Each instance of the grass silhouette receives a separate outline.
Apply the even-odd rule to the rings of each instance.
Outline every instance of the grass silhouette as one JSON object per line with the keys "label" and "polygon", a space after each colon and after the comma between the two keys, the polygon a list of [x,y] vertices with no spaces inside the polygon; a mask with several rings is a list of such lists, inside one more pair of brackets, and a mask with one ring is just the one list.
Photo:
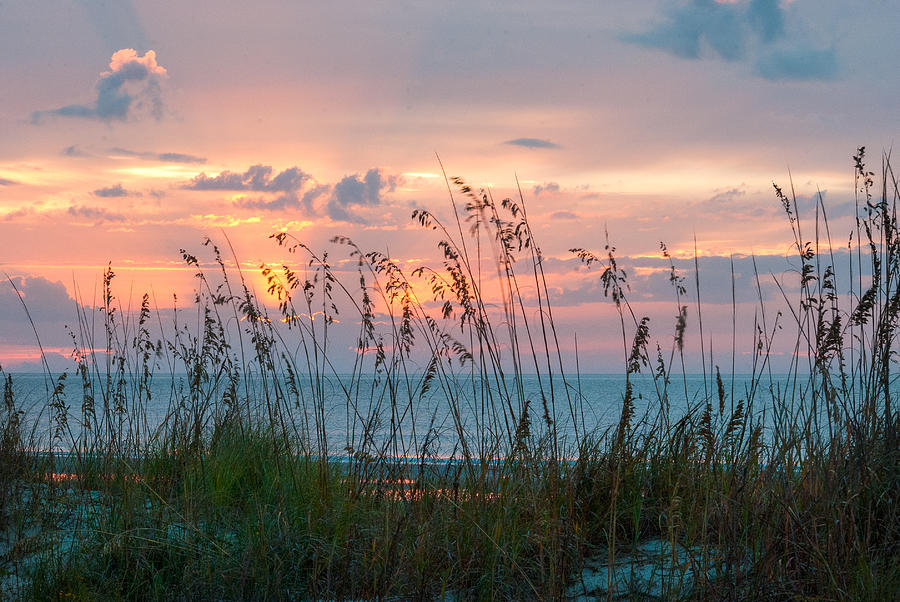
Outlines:
{"label": "grass silhouette", "polygon": [[[750,598],[891,599],[900,593],[898,416],[891,386],[900,304],[900,240],[897,228],[898,184],[886,155],[879,176],[867,170],[863,148],[854,156],[858,208],[848,265],[838,265],[821,197],[812,224],[801,222],[794,193],[774,188],[792,230],[799,266],[799,297],[783,288],[786,311],[768,317],[761,299],[753,329],[753,372],[745,392],[729,390],[701,346],[707,393],[697,402],[688,397],[684,342],[688,334],[687,280],[676,269],[664,245],[677,312],[673,333],[656,334],[630,302],[626,276],[610,243],[600,252],[578,248],[571,251],[599,275],[603,292],[615,306],[623,350],[622,407],[614,427],[591,432],[579,418],[592,401],[580,394],[579,373],[563,361],[549,287],[522,195],[498,202],[458,178],[448,179],[453,220],[445,224],[429,211],[416,210],[412,220],[436,236],[441,261],[409,271],[385,253],[363,250],[345,236],[333,239],[357,270],[349,281],[326,254],[283,232],[272,236],[294,263],[260,268],[278,310],[270,310],[254,296],[243,275],[229,272],[222,252],[210,239],[204,244],[216,270],[186,250],[182,259],[196,270],[199,291],[192,305],[172,312],[168,325],[147,294],[136,312],[123,311],[113,293],[114,271],[105,271],[100,318],[81,309],[72,333],[75,362],[72,376],[47,374],[46,406],[39,426],[17,402],[12,375],[5,375],[0,444],[0,523],[6,534],[1,557],[3,595],[22,598],[347,599],[374,598],[551,599],[592,595],[727,599]],[[336,322],[359,321],[353,369],[340,377],[331,357]],[[774,380],[769,359],[776,336],[785,321],[796,334],[788,375]],[[333,449],[328,399],[342,398],[346,428],[341,449]],[[633,382],[640,372],[653,380],[652,412],[637,415]],[[176,372],[162,417],[152,416],[154,378]],[[450,418],[450,428],[439,429],[422,398],[437,390]],[[696,261],[697,327],[702,330],[699,265]],[[81,384],[78,399],[66,398],[66,377]],[[574,438],[560,436],[559,423],[573,424]],[[485,265],[496,273],[496,285],[488,285]],[[454,460],[445,462],[438,450],[450,448]]]}

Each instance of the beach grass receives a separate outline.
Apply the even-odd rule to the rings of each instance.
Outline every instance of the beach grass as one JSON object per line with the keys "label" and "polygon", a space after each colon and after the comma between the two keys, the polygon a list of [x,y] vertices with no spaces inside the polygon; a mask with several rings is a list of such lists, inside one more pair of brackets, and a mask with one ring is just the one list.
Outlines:
{"label": "beach grass", "polygon": [[[182,259],[198,273],[195,303],[163,317],[146,294],[137,312],[124,311],[113,292],[114,271],[104,273],[103,301],[96,315],[75,316],[73,368],[67,376],[46,371],[46,403],[37,424],[16,400],[12,375],[5,374],[0,451],[0,572],[4,597],[30,599],[535,599],[589,598],[886,600],[900,597],[900,454],[893,384],[900,298],[900,240],[897,228],[898,183],[886,154],[879,174],[869,172],[863,148],[854,156],[858,209],[849,253],[836,255],[821,197],[813,218],[800,218],[794,193],[774,187],[794,236],[798,285],[784,292],[785,310],[772,316],[761,301],[754,324],[751,385],[736,395],[704,354],[709,385],[702,399],[686,399],[684,340],[703,336],[699,278],[671,271],[675,324],[655,332],[630,302],[626,276],[612,247],[571,249],[599,278],[618,319],[610,328],[623,340],[621,408],[616,423],[603,430],[578,430],[578,418],[591,401],[578,394],[578,370],[564,361],[542,254],[533,236],[523,197],[499,201],[450,177],[451,222],[421,209],[413,220],[437,238],[440,262],[410,271],[383,252],[363,250],[347,237],[333,240],[356,270],[349,280],[328,255],[283,232],[272,236],[290,257],[283,266],[260,266],[277,311],[260,301],[211,240],[203,248],[210,261],[184,250]],[[354,368],[335,381],[334,333],[338,320],[359,322]],[[329,447],[327,399],[338,381],[348,423],[342,450]],[[782,329],[795,337],[788,373],[773,380],[770,354]],[[153,379],[173,372],[184,376],[169,392],[164,417],[151,416]],[[438,390],[451,418],[440,430],[429,423],[420,399]],[[637,413],[632,383],[639,373],[651,376],[657,395],[647,412]],[[556,426],[571,416],[575,439],[561,437]],[[66,397],[66,378],[81,383],[78,399]],[[537,393],[524,387],[526,375],[537,382]],[[407,424],[435,427],[410,433]]]}

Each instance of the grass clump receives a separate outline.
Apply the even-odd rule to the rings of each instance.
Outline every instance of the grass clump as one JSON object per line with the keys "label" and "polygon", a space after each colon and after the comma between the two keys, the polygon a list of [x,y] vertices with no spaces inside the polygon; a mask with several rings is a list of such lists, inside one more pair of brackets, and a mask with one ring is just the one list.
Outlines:
{"label": "grass clump", "polygon": [[[885,156],[879,191],[861,148],[854,158],[859,205],[848,252],[834,246],[820,197],[810,239],[793,195],[774,188],[794,236],[798,279],[794,286],[777,280],[786,308],[773,316],[761,298],[751,330],[753,367],[743,391],[727,387],[703,334],[698,260],[693,293],[667,253],[676,314],[673,332],[658,335],[630,302],[627,276],[609,243],[601,253],[572,249],[589,269],[599,269],[602,291],[614,305],[624,352],[619,418],[606,429],[588,429],[583,417],[593,400],[580,393],[580,374],[564,363],[540,249],[533,238],[523,199],[500,201],[452,178],[450,224],[421,209],[412,218],[439,237],[440,263],[408,271],[391,257],[338,236],[333,242],[348,252],[352,272],[285,232],[272,236],[298,264],[261,267],[278,311],[260,303],[210,240],[211,262],[181,252],[199,278],[195,305],[163,317],[145,296],[138,312],[123,311],[112,292],[113,270],[105,272],[101,325],[82,313],[75,330],[77,398],[70,404],[64,380],[48,376],[47,429],[39,431],[18,408],[10,379],[5,386],[0,475],[5,546],[3,593],[24,598],[357,599],[371,598],[556,599],[581,595],[721,599],[892,599],[900,592],[897,428],[893,381],[900,299],[900,245],[896,221],[897,181]],[[685,340],[698,335],[705,383],[699,398],[688,393]],[[334,345],[357,322],[351,373],[337,374]],[[774,375],[771,358],[779,331],[794,336],[787,374]],[[160,401],[159,382],[171,384]]]}

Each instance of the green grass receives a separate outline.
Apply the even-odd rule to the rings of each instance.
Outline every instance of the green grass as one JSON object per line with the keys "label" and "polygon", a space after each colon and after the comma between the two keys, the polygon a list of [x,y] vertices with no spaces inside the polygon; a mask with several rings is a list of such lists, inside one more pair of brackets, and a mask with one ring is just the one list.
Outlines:
{"label": "green grass", "polygon": [[[618,424],[604,432],[580,432],[574,449],[564,449],[554,427],[562,415],[579,415],[587,401],[550,384],[578,378],[562,360],[540,249],[533,239],[522,199],[498,202],[454,179],[454,223],[417,210],[413,219],[437,235],[442,262],[409,273],[380,252],[364,252],[346,238],[335,239],[357,263],[358,277],[343,282],[328,257],[283,233],[273,237],[296,258],[297,267],[262,268],[282,315],[269,316],[242,280],[230,275],[218,247],[208,242],[219,271],[208,272],[196,256],[183,251],[185,262],[197,269],[199,292],[193,308],[180,310],[166,340],[155,341],[149,296],[134,315],[121,310],[112,292],[113,270],[105,273],[102,324],[79,314],[73,336],[79,349],[109,348],[111,354],[81,353],[71,377],[82,383],[83,396],[68,401],[48,369],[47,415],[55,428],[43,440],[25,420],[6,379],[0,443],[0,525],[6,535],[0,563],[5,595],[27,599],[367,599],[371,598],[556,599],[578,593],[583,568],[613,565],[650,544],[658,546],[655,592],[668,597],[715,599],[894,599],[900,595],[900,463],[896,404],[890,397],[900,311],[900,244],[896,222],[897,181],[885,156],[879,190],[860,150],[855,159],[860,217],[852,238],[849,265],[835,266],[822,205],[813,225],[799,221],[795,199],[775,188],[793,231],[800,269],[799,293],[785,293],[785,314],[767,317],[761,303],[754,334],[754,387],[737,400],[719,382],[707,397],[680,414],[685,336],[687,281],[672,267],[676,322],[672,332],[653,333],[629,302],[626,277],[608,244],[603,253],[572,249],[590,268],[600,268],[604,291],[616,308],[625,353],[623,401]],[[343,393],[354,422],[343,463],[324,456],[326,378],[334,373],[329,357],[338,310],[360,322],[357,363]],[[396,455],[430,456],[429,436],[389,430],[394,418],[420,411],[417,401],[426,389],[440,389],[455,423],[442,437],[458,450],[455,463],[397,463]],[[760,407],[770,380],[770,352],[780,322],[796,333],[789,391],[768,388],[769,407]],[[168,417],[156,431],[147,413],[153,375],[165,369],[188,374],[184,388],[171,390]],[[645,419],[636,417],[630,381],[640,371],[652,373],[658,395]],[[488,398],[478,411],[481,432],[465,431],[462,385]],[[482,264],[498,273],[500,303],[483,293]],[[543,394],[528,398],[520,386],[522,374],[539,373]],[[614,586],[618,594],[640,598],[641,582]],[[56,446],[73,449],[71,457],[28,452]],[[835,272],[854,285],[848,295],[837,289]],[[420,300],[416,281],[424,282],[433,297]],[[376,312],[388,314],[388,327],[376,326]],[[64,466],[70,479],[47,479]],[[282,317],[289,318],[290,330],[273,326]],[[69,419],[85,425],[76,436]],[[774,426],[763,429],[763,409]]]}

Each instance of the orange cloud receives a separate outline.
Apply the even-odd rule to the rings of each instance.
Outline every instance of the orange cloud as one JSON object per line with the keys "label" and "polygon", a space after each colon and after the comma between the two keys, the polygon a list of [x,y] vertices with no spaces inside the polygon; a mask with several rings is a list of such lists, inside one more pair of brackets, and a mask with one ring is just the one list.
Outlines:
{"label": "orange cloud", "polygon": [[167,70],[157,63],[155,50],[148,50],[144,56],[139,56],[135,49],[129,48],[125,48],[117,51],[112,55],[109,65],[110,71],[103,72],[100,76],[105,77],[111,75],[135,63],[144,66],[148,73],[163,76],[167,76]]}

